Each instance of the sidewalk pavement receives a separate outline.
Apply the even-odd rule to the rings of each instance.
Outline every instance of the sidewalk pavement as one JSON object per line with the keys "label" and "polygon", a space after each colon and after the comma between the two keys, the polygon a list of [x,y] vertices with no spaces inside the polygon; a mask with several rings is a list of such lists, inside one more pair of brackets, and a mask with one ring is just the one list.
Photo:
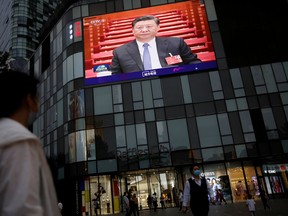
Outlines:
{"label": "sidewalk pavement", "polygon": [[[209,216],[249,216],[250,214],[245,202],[240,202],[242,203],[229,203],[226,205],[211,205],[209,213]],[[271,207],[271,210],[267,210],[265,211],[262,203],[261,200],[257,200],[256,203],[256,215],[259,216],[288,216],[288,199],[273,199],[268,201]],[[182,216],[186,215],[188,216],[192,216],[191,210],[184,214],[180,212],[178,207],[173,207],[175,208],[157,209],[157,213],[152,210],[141,210],[139,216],[178,216],[176,215]],[[125,214],[126,213],[122,213],[118,214],[114,215],[124,216]]]}

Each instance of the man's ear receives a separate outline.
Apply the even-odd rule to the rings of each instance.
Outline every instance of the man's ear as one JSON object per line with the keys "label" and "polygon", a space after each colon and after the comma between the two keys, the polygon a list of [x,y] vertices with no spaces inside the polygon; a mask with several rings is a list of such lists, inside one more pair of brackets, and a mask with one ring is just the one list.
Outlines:
{"label": "man's ear", "polygon": [[38,112],[38,100],[36,96],[31,96],[33,95],[29,94],[26,99],[28,108],[30,109],[28,110],[35,113]]}

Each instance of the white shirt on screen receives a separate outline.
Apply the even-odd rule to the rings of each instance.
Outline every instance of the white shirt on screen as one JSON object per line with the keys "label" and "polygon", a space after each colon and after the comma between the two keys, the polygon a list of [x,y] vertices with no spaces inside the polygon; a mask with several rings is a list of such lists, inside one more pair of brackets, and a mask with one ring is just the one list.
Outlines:
{"label": "white shirt on screen", "polygon": [[[148,47],[151,58],[152,69],[162,68],[162,67],[159,60],[157,49],[156,42],[155,38],[148,42],[149,46]],[[143,55],[144,49],[143,45],[144,43],[136,40],[140,54],[143,63]]]}

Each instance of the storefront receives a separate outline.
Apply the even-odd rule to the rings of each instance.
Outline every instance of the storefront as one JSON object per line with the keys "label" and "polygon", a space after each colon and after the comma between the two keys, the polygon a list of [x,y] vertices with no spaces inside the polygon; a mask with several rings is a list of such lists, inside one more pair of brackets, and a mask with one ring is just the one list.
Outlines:
{"label": "storefront", "polygon": [[[118,176],[105,175],[99,176],[91,176],[86,178],[79,186],[81,193],[81,208],[82,214],[91,216],[98,215],[102,215],[123,212],[122,199],[124,192],[130,190],[138,197],[140,210],[150,209],[147,203],[147,196],[156,193],[158,200],[158,206],[160,206],[160,196],[164,198],[166,207],[174,207],[179,205],[178,195],[179,189],[183,189],[185,181],[190,176],[189,171],[189,167],[184,167],[180,169],[170,168],[162,169],[144,170],[122,174]],[[241,202],[245,201],[249,192],[257,201],[259,198],[261,188],[272,198],[276,198],[281,196],[285,196],[288,190],[288,164],[279,164],[258,166],[254,166],[252,162],[230,162],[204,165],[202,175],[205,176],[210,183],[216,197],[216,190],[222,190],[225,199],[228,203]],[[220,204],[220,199],[217,203]]]}

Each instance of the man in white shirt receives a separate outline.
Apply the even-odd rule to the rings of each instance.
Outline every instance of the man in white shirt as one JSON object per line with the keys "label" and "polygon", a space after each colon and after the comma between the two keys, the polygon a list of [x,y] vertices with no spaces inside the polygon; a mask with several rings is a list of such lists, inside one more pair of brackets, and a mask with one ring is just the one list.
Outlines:
{"label": "man in white shirt", "polygon": [[200,177],[201,172],[199,168],[199,166],[196,165],[192,166],[190,170],[192,175],[192,177],[187,180],[185,184],[182,211],[184,214],[188,209],[189,204],[193,215],[194,216],[208,216],[209,208],[209,200],[208,196],[210,196],[210,200],[213,204],[214,202],[214,194],[212,189],[208,181],[204,178]]}
{"label": "man in white shirt", "polygon": [[124,192],[123,199],[123,207],[125,208],[126,212],[125,216],[128,216],[129,214],[129,202],[128,193],[126,192]]}
{"label": "man in white shirt", "polygon": [[123,73],[127,73],[146,70],[143,63],[144,59],[144,49],[143,45],[147,44],[150,57],[151,68],[147,69],[154,69],[172,66],[175,65],[168,62],[167,57],[176,56],[180,58],[179,64],[188,64],[201,63],[201,60],[197,58],[197,55],[192,53],[191,49],[185,42],[182,38],[174,37],[155,37],[160,27],[160,20],[156,17],[150,15],[139,17],[132,21],[132,31],[136,39],[117,48],[113,51],[113,55],[112,62],[110,66],[110,70],[112,71],[112,74]]}
{"label": "man in white shirt", "polygon": [[30,132],[27,128],[32,121],[34,115],[39,109],[37,89],[38,80],[24,73],[13,71],[0,73],[0,97],[2,101],[0,108],[0,195],[0,216],[61,216],[57,204],[57,198],[51,172],[39,140],[34,134]]}

